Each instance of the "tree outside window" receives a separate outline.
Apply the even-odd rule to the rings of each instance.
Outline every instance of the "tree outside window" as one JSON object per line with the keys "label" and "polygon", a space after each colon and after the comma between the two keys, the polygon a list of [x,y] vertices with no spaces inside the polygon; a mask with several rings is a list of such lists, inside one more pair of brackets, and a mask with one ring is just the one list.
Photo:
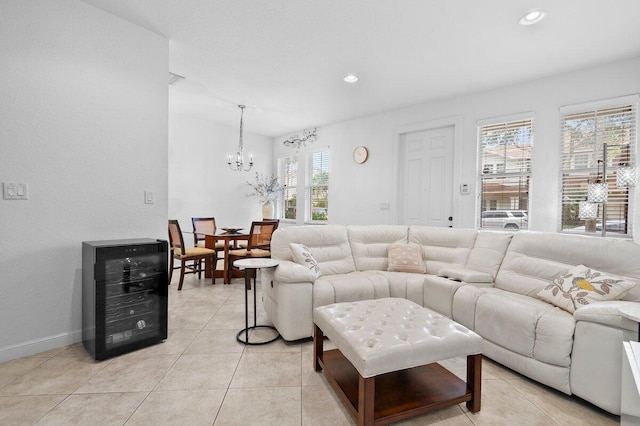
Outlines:
{"label": "tree outside window", "polygon": [[308,187],[310,212],[310,219],[313,221],[328,221],[329,215],[328,192],[329,194],[329,151],[321,151],[310,154],[310,183]]}

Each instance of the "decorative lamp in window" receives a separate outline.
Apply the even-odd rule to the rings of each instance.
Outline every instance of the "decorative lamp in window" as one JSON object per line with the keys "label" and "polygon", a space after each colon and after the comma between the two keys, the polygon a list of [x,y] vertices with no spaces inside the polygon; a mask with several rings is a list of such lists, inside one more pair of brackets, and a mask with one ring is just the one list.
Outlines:
{"label": "decorative lamp in window", "polygon": [[[593,183],[589,183],[587,187],[587,201],[591,203],[602,203],[607,202],[608,196],[608,184],[604,182],[598,177]],[[600,163],[603,163],[603,160],[598,160],[598,169],[597,173],[600,177]],[[604,145],[603,152],[606,157],[606,144],[602,144]],[[606,180],[606,171],[604,171],[603,174]]]}
{"label": "decorative lamp in window", "polygon": [[617,169],[616,174],[616,186],[619,188],[624,188],[633,187],[636,185],[638,174],[637,168],[628,166],[626,164],[622,164],[620,168]]}
{"label": "decorative lamp in window", "polygon": [[584,220],[591,220],[597,218],[598,208],[598,204],[586,201],[579,201],[579,219]]}
{"label": "decorative lamp in window", "polygon": [[[603,237],[608,232],[632,237],[633,215],[630,209],[632,197],[627,183],[635,181],[632,177],[625,177],[626,170],[622,170],[619,178],[617,170],[636,164],[637,114],[639,95],[634,95],[612,99],[561,107],[561,159],[562,177],[561,230],[565,232],[579,232],[596,233],[599,226]],[[590,207],[582,203],[585,199],[589,202],[596,203],[596,219],[587,219],[591,212],[584,211]]]}
{"label": "decorative lamp in window", "polygon": [[608,197],[608,184],[603,182],[595,182],[589,184],[587,188],[587,196],[588,202],[593,203],[602,203],[607,201]]}

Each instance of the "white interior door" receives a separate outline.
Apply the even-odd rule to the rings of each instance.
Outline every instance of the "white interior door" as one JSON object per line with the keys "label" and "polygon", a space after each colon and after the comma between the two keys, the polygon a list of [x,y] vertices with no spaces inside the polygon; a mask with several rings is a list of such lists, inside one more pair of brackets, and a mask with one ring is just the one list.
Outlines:
{"label": "white interior door", "polygon": [[453,160],[454,126],[438,128],[402,134],[400,138],[400,179],[402,198],[400,204],[402,211],[400,216],[405,224],[447,227],[453,223],[450,219],[452,215],[453,177]]}

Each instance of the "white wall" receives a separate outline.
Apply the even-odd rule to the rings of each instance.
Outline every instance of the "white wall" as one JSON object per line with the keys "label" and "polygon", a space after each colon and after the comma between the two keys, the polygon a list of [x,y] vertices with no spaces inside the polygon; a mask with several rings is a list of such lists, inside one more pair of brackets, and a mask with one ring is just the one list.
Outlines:
{"label": "white wall", "polygon": [[[149,237],[166,239],[167,199],[167,108],[168,42],[163,38],[75,0],[24,0],[0,2],[0,181],[29,184],[29,201],[0,201],[0,361],[31,354],[81,340],[81,242],[88,240]],[[155,205],[144,204],[144,190],[155,193]]]}
{"label": "white wall", "polygon": [[[474,227],[476,203],[476,128],[478,120],[533,111],[535,115],[535,142],[533,154],[529,223],[532,230],[556,232],[559,213],[559,110],[561,106],[627,95],[640,92],[640,57],[627,60],[472,95],[440,100],[402,109],[385,112],[320,128],[317,144],[331,145],[330,202],[330,222],[337,224],[358,224],[397,223],[397,171],[395,166],[398,130],[411,125],[436,121],[461,121],[459,138],[461,142],[455,153],[454,188],[461,182],[470,184],[471,195],[454,194],[454,222],[457,227]],[[357,145],[364,145],[369,148],[369,160],[360,166],[352,161],[352,152]],[[640,226],[639,189],[637,186],[634,210],[635,240],[639,241]],[[274,139],[274,153],[280,152],[285,135]],[[391,203],[391,211],[380,211],[380,203]]]}
{"label": "white wall", "polygon": [[262,216],[261,206],[258,199],[246,196],[252,191],[246,182],[254,180],[256,171],[269,175],[273,173],[271,148],[273,139],[245,131],[250,125],[250,111],[245,111],[245,124],[244,141],[246,160],[247,162],[249,153],[253,153],[255,165],[249,172],[232,171],[226,163],[228,153],[234,154],[237,150],[239,135],[239,113],[238,117],[238,128],[173,113],[169,117],[169,218],[179,220],[182,231],[192,231],[191,217],[215,217],[217,227],[232,226],[243,227],[248,230],[252,220],[261,220]]}

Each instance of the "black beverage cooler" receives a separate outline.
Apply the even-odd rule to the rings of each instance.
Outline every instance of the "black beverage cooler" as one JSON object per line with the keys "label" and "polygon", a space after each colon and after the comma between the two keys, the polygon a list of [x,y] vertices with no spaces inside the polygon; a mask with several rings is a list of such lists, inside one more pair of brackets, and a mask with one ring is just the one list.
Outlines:
{"label": "black beverage cooler", "polygon": [[117,355],[130,352],[165,340],[167,335],[168,269],[167,260],[168,246],[166,241],[151,239],[127,239],[123,240],[95,241],[83,242],[83,276],[82,280],[83,320],[83,343],[89,353],[98,361]]}

